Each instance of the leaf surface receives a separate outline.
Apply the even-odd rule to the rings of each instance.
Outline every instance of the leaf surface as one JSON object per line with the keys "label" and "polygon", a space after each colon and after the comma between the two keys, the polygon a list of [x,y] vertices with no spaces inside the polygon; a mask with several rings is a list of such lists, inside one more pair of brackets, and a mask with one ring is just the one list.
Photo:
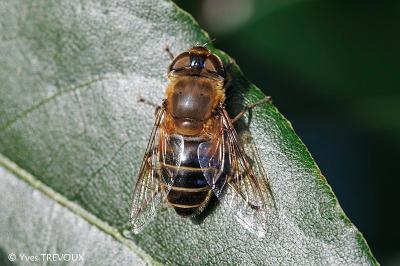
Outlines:
{"label": "leaf surface", "polygon": [[[265,238],[260,239],[232,219],[221,204],[217,204],[201,222],[180,218],[170,208],[159,213],[155,221],[140,234],[132,236],[127,229],[131,194],[154,119],[154,107],[140,102],[140,97],[155,103],[161,103],[166,85],[166,70],[170,60],[164,48],[169,45],[173,53],[178,54],[196,43],[206,43],[210,38],[189,15],[168,1],[71,1],[59,3],[40,0],[31,3],[24,1],[1,2],[0,86],[0,151],[3,155],[1,181],[13,188],[1,187],[9,200],[1,205],[3,215],[0,226],[2,233],[10,224],[9,219],[20,219],[14,208],[39,208],[43,211],[35,214],[23,213],[24,226],[15,227],[11,234],[17,236],[13,241],[1,238],[0,246],[6,254],[19,247],[27,248],[32,245],[18,243],[26,236],[31,244],[34,236],[24,233],[25,227],[52,232],[51,228],[63,226],[64,222],[43,218],[49,215],[56,217],[63,211],[71,215],[83,226],[62,228],[62,235],[48,234],[48,242],[39,241],[38,247],[58,247],[61,252],[73,245],[71,238],[90,235],[93,230],[102,229],[103,239],[91,241],[110,242],[104,246],[122,260],[119,264],[127,264],[131,256],[144,263],[183,264],[303,264],[377,264],[361,234],[345,216],[328,184],[305,147],[295,133],[290,124],[271,103],[257,108],[237,125],[243,141],[251,137],[257,145],[275,197],[279,218],[266,220],[269,229]],[[243,106],[264,97],[260,90],[246,80],[237,65],[225,54],[211,47],[228,65],[233,81],[228,93],[227,107],[232,117]],[[78,247],[87,250],[92,246],[89,242]],[[99,257],[104,256],[104,250],[92,251]],[[133,250],[129,256],[124,254],[126,246]],[[108,265],[110,261],[95,260],[99,264]],[[12,200],[24,199],[16,207]],[[30,187],[20,182],[22,178]]]}

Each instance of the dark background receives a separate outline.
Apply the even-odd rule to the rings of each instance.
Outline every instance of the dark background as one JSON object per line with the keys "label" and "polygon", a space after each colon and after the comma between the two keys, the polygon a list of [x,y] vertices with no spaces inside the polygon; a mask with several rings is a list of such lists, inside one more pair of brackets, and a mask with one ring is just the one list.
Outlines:
{"label": "dark background", "polygon": [[400,243],[398,193],[400,183],[398,170],[399,164],[400,130],[400,76],[399,72],[400,46],[400,5],[398,1],[365,1],[237,0],[220,0],[186,1],[174,1],[181,7],[193,15],[203,28],[210,33],[216,47],[230,54],[238,63],[247,77],[267,94],[272,96],[274,103],[293,125],[297,133],[309,149],[337,196],[344,211],[364,235],[377,259],[383,264],[400,265]]}

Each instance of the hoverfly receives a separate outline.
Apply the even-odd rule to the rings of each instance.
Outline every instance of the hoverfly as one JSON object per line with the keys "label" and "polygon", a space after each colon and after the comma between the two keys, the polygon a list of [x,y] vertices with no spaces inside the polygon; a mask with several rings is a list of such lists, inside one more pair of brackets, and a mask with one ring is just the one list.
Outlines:
{"label": "hoverfly", "polygon": [[[234,120],[229,117],[224,106],[225,96],[226,74],[224,66],[220,58],[204,46],[194,46],[188,51],[180,54],[170,63],[168,77],[169,83],[166,90],[166,95],[161,107],[157,110],[154,125],[141,167],[137,183],[133,193],[130,220],[134,233],[138,232],[153,218],[164,201],[181,216],[188,217],[197,215],[207,206],[213,194],[220,200],[225,199],[229,207],[240,223],[251,224],[255,217],[263,217],[266,211],[268,203],[272,198],[270,188],[264,172],[261,166],[256,174],[246,155],[233,124],[244,112],[240,113]],[[251,161],[257,161],[259,157],[253,156]],[[255,106],[254,104],[245,110]]]}

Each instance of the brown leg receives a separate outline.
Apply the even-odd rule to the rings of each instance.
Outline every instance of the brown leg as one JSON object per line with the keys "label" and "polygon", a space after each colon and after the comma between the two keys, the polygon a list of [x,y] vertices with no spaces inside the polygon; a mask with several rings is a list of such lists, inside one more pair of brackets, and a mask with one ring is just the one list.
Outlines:
{"label": "brown leg", "polygon": [[155,108],[155,114],[157,114],[157,113],[161,107],[160,105],[154,103],[143,98],[139,98],[138,101],[139,102],[144,103],[151,106]]}
{"label": "brown leg", "polygon": [[232,119],[232,123],[234,123],[240,119],[246,112],[254,108],[259,105],[266,103],[272,102],[272,100],[271,96],[266,96],[266,97],[252,104],[248,105],[242,109],[243,110]]}
{"label": "brown leg", "polygon": [[165,48],[165,50],[168,54],[171,60],[173,60],[175,57],[171,51],[169,46],[168,44]]}

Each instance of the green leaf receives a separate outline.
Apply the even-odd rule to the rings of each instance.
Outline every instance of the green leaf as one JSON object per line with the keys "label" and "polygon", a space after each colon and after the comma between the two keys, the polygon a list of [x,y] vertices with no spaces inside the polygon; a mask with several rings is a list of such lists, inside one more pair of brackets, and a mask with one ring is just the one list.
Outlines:
{"label": "green leaf", "polygon": [[[59,194],[48,188],[28,173],[22,170],[7,159],[1,156],[0,176],[1,184],[0,190],[2,197],[0,204],[1,215],[0,220],[0,233],[2,237],[0,251],[0,264],[6,266],[9,262],[5,255],[16,254],[16,262],[29,265],[35,263],[42,264],[51,263],[58,262],[57,257],[49,259],[47,254],[64,254],[65,260],[74,263],[89,265],[122,265],[126,264],[143,265],[156,262],[135,245],[127,240],[115,229],[88,213],[79,206],[69,201]],[[33,256],[30,264],[26,261],[28,256]]]}
{"label": "green leaf", "polygon": [[[378,264],[361,234],[344,214],[328,184],[305,147],[296,135],[290,124],[271,103],[256,109],[240,123],[238,129],[243,137],[250,134],[259,148],[261,157],[269,177],[280,218],[268,220],[268,236],[260,239],[237,223],[225,210],[223,204],[218,204],[200,224],[178,217],[170,208],[158,214],[156,220],[140,234],[132,236],[127,229],[131,194],[154,118],[154,107],[138,102],[139,97],[155,103],[161,103],[166,85],[166,70],[170,60],[164,49],[168,44],[175,54],[188,49],[192,44],[209,42],[209,37],[190,16],[169,1],[65,1],[61,3],[40,0],[30,3],[23,1],[10,1],[1,3],[0,112],[0,138],[2,194],[6,200],[1,203],[0,233],[8,236],[0,240],[0,256],[15,253],[76,252],[83,254],[87,263],[96,265],[144,263],[187,264]],[[246,80],[237,66],[229,68],[233,79],[226,103],[232,116],[244,105],[264,97],[260,90]],[[232,61],[227,55],[210,47],[227,63]]]}

